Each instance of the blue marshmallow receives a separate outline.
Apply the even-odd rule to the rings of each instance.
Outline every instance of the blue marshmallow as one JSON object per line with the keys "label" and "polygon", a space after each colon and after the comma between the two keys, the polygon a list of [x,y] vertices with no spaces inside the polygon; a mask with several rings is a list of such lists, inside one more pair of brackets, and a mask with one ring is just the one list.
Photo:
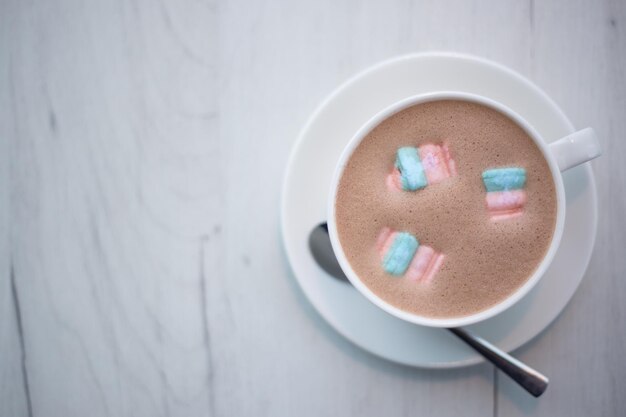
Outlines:
{"label": "blue marshmallow", "polygon": [[425,174],[424,168],[419,157],[417,148],[413,147],[403,147],[398,149],[397,153],[395,166],[397,167],[401,175],[402,188],[406,191],[414,191],[426,187],[427,183],[427,178]]}
{"label": "blue marshmallow", "polygon": [[525,168],[511,167],[501,168],[485,170],[482,175],[483,182],[487,191],[487,192],[502,191],[506,191],[518,189],[522,189],[525,185],[526,181],[526,172]]}
{"label": "blue marshmallow", "polygon": [[397,233],[391,246],[385,255],[383,261],[383,267],[386,272],[393,275],[399,276],[404,274],[413,258],[417,250],[419,243],[415,237],[409,233],[405,232]]}

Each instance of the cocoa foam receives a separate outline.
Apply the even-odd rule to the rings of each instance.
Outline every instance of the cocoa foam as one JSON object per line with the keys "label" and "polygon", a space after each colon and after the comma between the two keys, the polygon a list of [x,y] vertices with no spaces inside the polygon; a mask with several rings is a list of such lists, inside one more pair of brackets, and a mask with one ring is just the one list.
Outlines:
{"label": "cocoa foam", "polygon": [[[466,316],[487,309],[508,297],[530,277],[544,256],[551,242],[556,220],[556,191],[549,167],[533,140],[515,122],[497,111],[479,104],[461,101],[443,100],[419,104],[399,112],[382,122],[365,137],[349,159],[339,183],[336,202],[336,223],[340,242],[350,264],[363,283],[382,299],[403,310],[424,316],[441,318]],[[457,175],[413,193],[389,188],[385,179],[393,168],[396,150],[401,147],[446,142],[456,165]],[[424,284],[384,273],[376,244],[377,238],[384,227],[412,233],[420,242],[446,255],[443,264],[431,282]],[[527,173],[526,193],[527,197],[523,215],[504,221],[492,222],[487,211],[481,174],[485,169],[512,165],[525,168]]]}

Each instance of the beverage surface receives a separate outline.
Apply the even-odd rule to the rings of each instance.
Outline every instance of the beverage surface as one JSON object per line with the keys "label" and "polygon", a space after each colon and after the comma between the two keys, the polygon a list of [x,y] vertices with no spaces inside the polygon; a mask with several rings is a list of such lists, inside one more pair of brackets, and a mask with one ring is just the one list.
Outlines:
{"label": "beverage surface", "polygon": [[540,150],[522,128],[500,112],[476,103],[450,100],[443,100],[419,104],[399,112],[382,122],[367,135],[349,158],[339,183],[336,201],[336,222],[340,242],[350,264],[363,283],[382,299],[403,310],[424,316],[441,318],[466,316],[486,309],[505,299],[528,280],[544,257],[550,245],[555,227],[557,206],[555,187],[549,167]]}

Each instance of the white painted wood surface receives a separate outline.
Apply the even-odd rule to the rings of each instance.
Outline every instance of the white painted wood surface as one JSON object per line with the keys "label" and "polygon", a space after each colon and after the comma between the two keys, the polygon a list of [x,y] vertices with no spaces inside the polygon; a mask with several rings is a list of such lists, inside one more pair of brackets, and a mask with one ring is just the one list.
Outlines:
{"label": "white painted wood surface", "polygon": [[[624,168],[626,119],[626,4],[618,1],[431,1],[427,2],[153,1],[1,0],[0,5],[0,263],[0,416],[316,416],[320,415],[401,416],[625,415],[626,292]],[[552,385],[541,400],[531,399],[487,365],[452,371],[423,371],[394,365],[364,353],[334,333],[313,310],[295,284],[280,246],[278,205],[282,178],[290,147],[309,113],[333,88],[356,71],[392,55],[432,49],[456,50],[493,58],[523,73],[549,92],[579,127],[595,126],[608,152],[595,164],[601,208],[597,248],[585,281],[564,314],[545,332],[517,354],[552,377]]]}

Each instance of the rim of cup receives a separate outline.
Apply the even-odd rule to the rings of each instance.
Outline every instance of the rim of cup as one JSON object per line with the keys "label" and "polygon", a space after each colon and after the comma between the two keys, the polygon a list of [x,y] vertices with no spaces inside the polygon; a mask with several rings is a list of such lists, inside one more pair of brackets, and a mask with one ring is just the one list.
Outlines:
{"label": "rim of cup", "polygon": [[[389,106],[375,115],[356,132],[344,149],[337,164],[331,181],[330,194],[328,201],[328,229],[334,252],[342,269],[352,284],[363,296],[385,311],[407,322],[432,327],[458,327],[477,323],[498,315],[518,302],[539,282],[551,263],[559,246],[563,231],[565,216],[565,194],[562,176],[556,161],[547,144],[535,129],[519,115],[504,105],[491,99],[471,93],[451,91],[440,91],[411,96]],[[512,120],[526,132],[539,148],[549,167],[555,187],[557,208],[555,226],[549,248],[533,273],[518,289],[493,306],[470,315],[445,318],[428,317],[405,311],[385,301],[367,287],[359,278],[347,259],[340,242],[336,227],[335,214],[335,202],[339,182],[349,159],[362,140],[377,126],[392,115],[417,104],[442,100],[462,100],[485,105],[503,114]]]}

